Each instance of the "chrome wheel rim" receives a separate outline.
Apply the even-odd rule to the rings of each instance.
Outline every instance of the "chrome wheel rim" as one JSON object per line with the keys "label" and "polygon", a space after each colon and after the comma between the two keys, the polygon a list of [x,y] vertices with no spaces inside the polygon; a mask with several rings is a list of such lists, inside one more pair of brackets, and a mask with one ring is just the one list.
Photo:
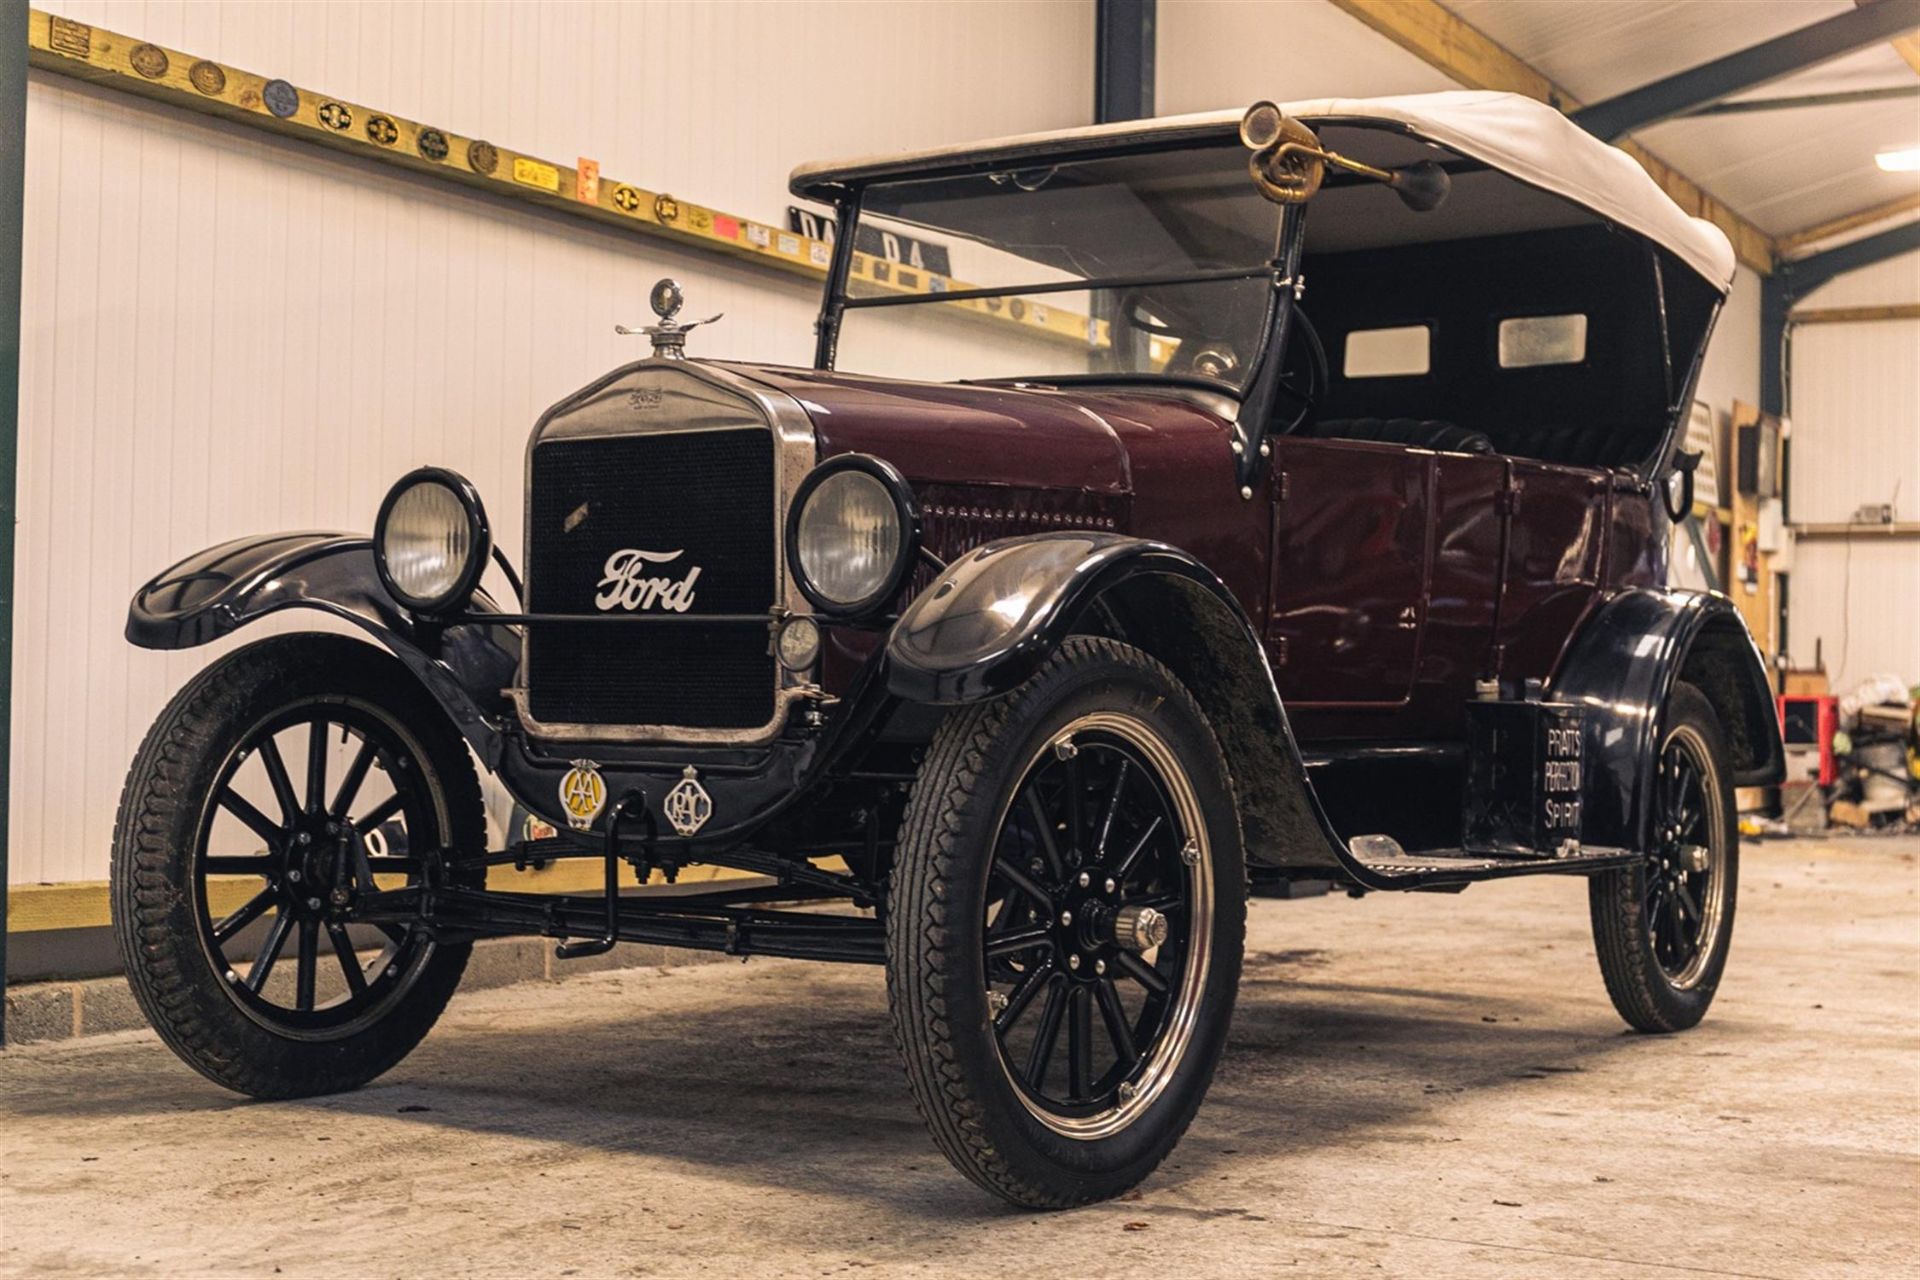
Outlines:
{"label": "chrome wheel rim", "polygon": [[1682,724],[1672,731],[1662,749],[1655,784],[1656,808],[1653,847],[1643,870],[1642,907],[1652,953],[1666,981],[1677,990],[1696,987],[1711,962],[1726,902],[1725,862],[1728,839],[1723,806],[1717,802],[1719,777],[1708,744],[1693,726]]}
{"label": "chrome wheel rim", "polygon": [[1211,852],[1199,799],[1172,749],[1150,725],[1126,713],[1102,712],[1080,717],[1049,737],[1024,763],[996,827],[984,906],[982,966],[995,1048],[1010,1084],[1026,1110],[1048,1128],[1067,1137],[1093,1141],[1122,1131],[1159,1099],[1176,1073],[1194,1033],[1209,968],[1214,894]]}

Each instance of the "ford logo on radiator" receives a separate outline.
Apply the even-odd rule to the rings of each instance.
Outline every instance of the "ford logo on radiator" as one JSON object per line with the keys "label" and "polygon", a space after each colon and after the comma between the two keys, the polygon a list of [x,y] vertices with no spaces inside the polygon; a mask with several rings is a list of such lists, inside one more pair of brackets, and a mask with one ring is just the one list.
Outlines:
{"label": "ford logo on radiator", "polygon": [[695,584],[701,572],[701,566],[688,566],[683,576],[676,577],[670,572],[655,572],[656,567],[671,564],[681,557],[683,550],[663,552],[634,549],[622,549],[614,551],[607,560],[595,599],[596,607],[602,611],[644,611],[655,607],[684,614],[694,603]]}

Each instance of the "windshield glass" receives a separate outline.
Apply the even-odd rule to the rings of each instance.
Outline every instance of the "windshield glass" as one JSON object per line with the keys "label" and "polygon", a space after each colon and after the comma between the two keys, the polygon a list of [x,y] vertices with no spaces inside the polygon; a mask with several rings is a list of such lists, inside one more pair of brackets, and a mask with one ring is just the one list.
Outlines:
{"label": "windshield glass", "polygon": [[1245,152],[1235,144],[1091,159],[1023,169],[873,183],[862,191],[859,246],[883,251],[855,253],[847,284],[836,366],[854,371],[931,380],[1196,377],[1238,392],[1250,374],[1267,322],[1280,210],[1260,196],[1247,176]]}

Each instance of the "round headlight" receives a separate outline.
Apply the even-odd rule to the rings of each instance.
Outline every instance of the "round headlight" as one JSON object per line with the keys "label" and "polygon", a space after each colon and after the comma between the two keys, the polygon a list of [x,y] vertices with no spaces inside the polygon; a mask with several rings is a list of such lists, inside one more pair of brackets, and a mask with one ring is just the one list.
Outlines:
{"label": "round headlight", "polygon": [[377,568],[383,584],[398,601],[416,612],[439,613],[463,605],[477,585],[491,550],[488,524],[475,488],[455,472],[425,467],[403,477],[387,494],[376,521],[374,538]]}
{"label": "round headlight", "polygon": [[889,464],[867,455],[846,455],[822,465],[803,481],[795,501],[788,533],[790,567],[803,594],[823,613],[854,616],[884,605],[897,592],[911,566],[917,540],[911,494],[903,478]]}

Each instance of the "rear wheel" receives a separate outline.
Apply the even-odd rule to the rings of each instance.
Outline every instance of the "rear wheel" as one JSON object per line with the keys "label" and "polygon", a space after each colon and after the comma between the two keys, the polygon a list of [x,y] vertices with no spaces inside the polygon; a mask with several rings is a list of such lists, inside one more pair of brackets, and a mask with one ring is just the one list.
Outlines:
{"label": "rear wheel", "polygon": [[1711,1005],[1724,969],[1732,931],[1738,872],[1738,835],[1734,794],[1723,732],[1711,705],[1696,687],[1681,683],[1670,697],[1655,771],[1651,846],[1645,859],[1631,867],[1595,876],[1590,883],[1590,904],[1598,958],[1611,1000],[1624,1020],[1644,1032],[1672,1032],[1696,1026]]}
{"label": "rear wheel", "polygon": [[1013,695],[955,713],[936,736],[903,825],[889,911],[889,992],[910,1083],[936,1142],[958,1168],[983,1187],[1024,1208],[1066,1207],[1116,1195],[1142,1180],[1176,1144],[1203,1099],[1224,1043],[1238,979],[1245,918],[1245,870],[1232,792],[1220,750],[1201,712],[1171,673],[1140,651],[1110,640],[1076,637]]}
{"label": "rear wheel", "polygon": [[416,928],[355,924],[355,904],[368,892],[426,881],[438,873],[443,850],[481,851],[485,832],[477,778],[461,738],[398,660],[361,642],[309,633],[266,640],[213,663],[174,698],[147,736],[130,771],[121,802],[112,867],[114,921],[132,989],[162,1038],[188,1063],[222,1085],[256,1097],[293,1097],[353,1088],[381,1074],[410,1052],[437,1018],[465,969],[469,946],[438,943]]}

